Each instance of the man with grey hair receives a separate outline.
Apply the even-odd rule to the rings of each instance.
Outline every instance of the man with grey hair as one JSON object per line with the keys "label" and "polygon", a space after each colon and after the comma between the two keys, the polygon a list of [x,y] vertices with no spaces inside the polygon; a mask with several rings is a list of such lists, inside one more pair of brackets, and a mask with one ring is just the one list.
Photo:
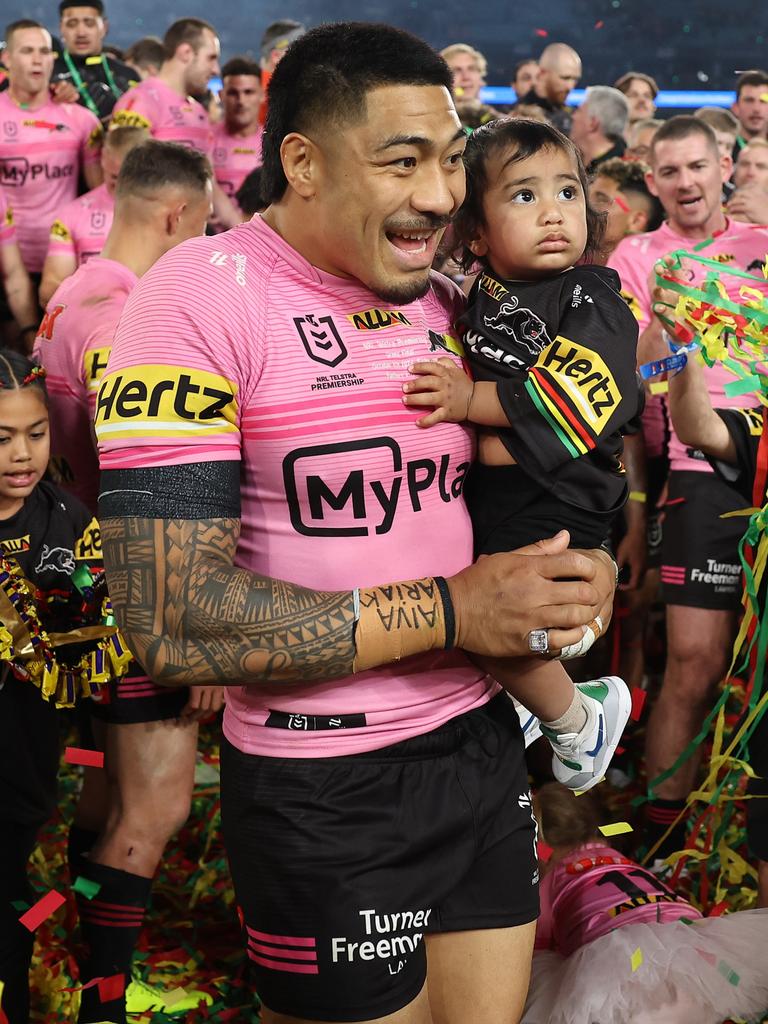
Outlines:
{"label": "man with grey hair", "polygon": [[603,161],[623,156],[627,147],[623,137],[629,114],[629,106],[626,97],[616,88],[605,86],[592,86],[587,89],[585,99],[574,113],[571,132],[572,139],[581,152],[588,174],[592,175]]}
{"label": "man with grey hair", "polygon": [[545,48],[539,59],[539,71],[533,87],[525,96],[518,99],[519,104],[538,106],[542,108],[548,120],[567,135],[570,131],[571,115],[566,105],[568,94],[578,85],[582,72],[581,58],[574,49],[563,43],[552,43]]}

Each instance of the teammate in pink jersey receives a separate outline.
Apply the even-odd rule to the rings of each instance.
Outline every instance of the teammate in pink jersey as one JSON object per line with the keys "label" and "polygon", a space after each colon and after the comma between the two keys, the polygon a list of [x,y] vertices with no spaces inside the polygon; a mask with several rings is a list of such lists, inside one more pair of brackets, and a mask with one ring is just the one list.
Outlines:
{"label": "teammate in pink jersey", "polygon": [[90,189],[102,182],[99,161],[101,126],[96,116],[77,104],[51,102],[49,89],[53,60],[50,33],[38,23],[25,19],[6,26],[4,56],[9,72],[9,87],[0,97],[0,184],[9,191],[18,223],[19,244],[26,268],[31,274],[42,271],[50,227],[59,210],[77,195],[78,176],[82,173]]}
{"label": "teammate in pink jersey", "polygon": [[[742,497],[714,474],[701,453],[680,443],[672,429],[669,442],[670,470],[668,502],[663,527],[661,576],[667,628],[667,660],[662,690],[653,710],[646,735],[647,772],[650,780],[672,765],[699,730],[716,684],[726,672],[742,590],[741,572],[737,546],[744,529],[740,519],[721,519],[722,514],[743,507]],[[760,272],[768,246],[768,229],[729,221],[721,211],[721,187],[732,171],[730,158],[719,153],[713,130],[698,118],[676,117],[664,123],[653,139],[648,185],[664,206],[668,221],[656,231],[627,238],[616,249],[609,264],[620,273],[623,289],[640,322],[639,361],[660,359],[670,353],[662,338],[662,324],[652,313],[654,267],[658,260],[676,250],[689,251],[703,243],[702,255],[740,269]],[[694,755],[671,777],[654,787],[655,797],[649,804],[647,839],[654,845],[682,813],[697,772],[698,758]],[[758,401],[752,396],[727,397],[723,388],[731,377],[721,364],[705,371],[712,403],[719,407],[750,406]],[[683,818],[657,851],[660,859],[683,844],[685,823]],[[724,274],[724,284],[735,294],[739,290],[737,279]],[[691,263],[694,281],[703,279],[707,269]]]}
{"label": "teammate in pink jersey", "polygon": [[49,245],[43,270],[39,293],[41,303],[46,304],[63,280],[72,274],[84,262],[102,250],[112,223],[115,186],[122,161],[129,150],[150,137],[145,129],[124,126],[112,130],[105,135],[101,156],[101,163],[104,180],[102,184],[67,204],[60,212],[51,227]]}
{"label": "teammate in pink jersey", "polygon": [[[80,969],[83,980],[123,972],[129,981],[131,958],[154,875],[167,841],[186,819],[193,785],[198,719],[222,707],[222,688],[170,689],[156,686],[141,667],[135,664],[124,679],[110,687],[110,700],[93,705],[91,715],[99,746],[106,751],[106,789],[103,771],[91,771],[71,829],[69,849],[72,878],[82,876],[99,885],[99,900],[80,903],[81,925],[89,952]],[[169,249],[186,239],[201,234],[210,211],[211,167],[201,154],[178,145],[151,140],[133,149],[126,157],[118,179],[114,221],[102,255],[94,257],[62,284],[48,305],[37,342],[37,354],[47,369],[51,400],[52,452],[62,472],[62,486],[79,494],[89,507],[95,507],[100,476],[92,436],[92,414],[98,383],[107,365],[113,336],[126,299],[142,275]],[[162,994],[133,983],[124,996],[103,1004],[95,987],[82,993],[79,1021],[125,1021],[126,999],[132,1012],[163,1005]],[[204,995],[188,991],[188,1001],[173,1012],[193,1008]]]}
{"label": "teammate in pink jersey", "polygon": [[37,331],[36,321],[38,314],[33,285],[23,263],[17,240],[17,234],[13,214],[5,190],[0,186],[0,275],[9,310],[15,319],[18,330],[9,333],[18,335],[25,347]]}
{"label": "teammate in pink jersey", "polygon": [[224,112],[224,120],[214,127],[213,164],[216,180],[228,196],[233,199],[249,172],[261,164],[261,154],[263,129],[259,123],[259,113],[263,95],[258,63],[243,58],[234,58],[225,65],[222,72],[223,85],[221,95]]}
{"label": "teammate in pink jersey", "polygon": [[642,867],[605,843],[598,826],[606,820],[593,793],[579,797],[555,782],[542,787],[534,797],[534,808],[548,856],[542,865],[541,914],[537,926],[532,982],[522,1024],[627,1024],[720,1024],[726,1018],[755,1018],[768,1004],[768,980],[759,951],[768,939],[768,909],[738,912],[722,917],[702,918],[701,913]]}
{"label": "teammate in pink jersey", "polygon": [[[184,18],[173,23],[166,32],[163,40],[165,59],[157,75],[146,78],[121,96],[113,109],[112,126],[129,125],[147,128],[155,138],[179,143],[196,149],[211,158],[213,150],[213,133],[206,110],[192,95],[205,93],[209,79],[219,73],[220,42],[212,26],[198,18]],[[235,226],[241,219],[233,202],[218,184],[214,182],[213,206],[217,222],[227,227]]]}
{"label": "teammate in pink jersey", "polygon": [[115,606],[139,658],[158,683],[227,684],[221,803],[228,853],[265,1024],[352,1020],[499,1024],[516,1020],[524,1001],[537,907],[534,837],[518,717],[510,700],[466,658],[461,648],[502,656],[526,654],[530,630],[547,627],[553,650],[582,639],[586,625],[613,593],[616,566],[603,552],[565,551],[566,533],[528,551],[493,555],[471,566],[472,532],[460,491],[473,453],[473,434],[462,424],[441,424],[425,436],[399,398],[409,364],[433,350],[461,352],[451,328],[464,302],[456,287],[429,270],[442,232],[464,197],[463,132],[450,96],[451,71],[425,43],[392,27],[352,23],[318,27],[293,43],[273,73],[263,155],[267,212],[215,238],[194,239],[168,253],[143,278],[126,304],[97,400],[96,422],[102,457],[101,512]]}

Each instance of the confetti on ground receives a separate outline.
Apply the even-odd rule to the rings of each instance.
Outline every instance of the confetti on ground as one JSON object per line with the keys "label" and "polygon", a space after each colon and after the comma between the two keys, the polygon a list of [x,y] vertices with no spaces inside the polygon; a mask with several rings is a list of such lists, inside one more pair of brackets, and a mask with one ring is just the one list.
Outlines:
{"label": "confetti on ground", "polygon": [[643,962],[643,954],[641,948],[638,947],[631,955],[631,963],[632,973],[636,972]]}
{"label": "confetti on ground", "polygon": [[171,1007],[185,998],[187,994],[184,988],[180,987],[165,994],[164,999],[166,1007]]}
{"label": "confetti on ground", "polygon": [[598,826],[600,831],[605,837],[610,837],[632,832],[634,828],[627,822],[616,822]]}
{"label": "confetti on ground", "polygon": [[19,918],[19,923],[32,932],[44,921],[54,913],[67,900],[60,893],[52,889]]}
{"label": "confetti on ground", "polygon": [[740,979],[739,975],[727,964],[721,960],[718,965],[718,972],[723,975],[729,983],[735,986],[738,986]]}
{"label": "confetti on ground", "polygon": [[103,978],[98,981],[98,989],[101,1002],[108,1002],[120,998],[123,994],[125,990],[125,975],[121,973],[109,977]]}
{"label": "confetti on ground", "polygon": [[104,768],[104,756],[103,752],[74,747],[67,747],[65,751],[65,760],[68,764],[100,768]]}
{"label": "confetti on ground", "polygon": [[639,721],[647,698],[647,691],[634,686],[631,692],[632,706],[630,717],[633,721]]}
{"label": "confetti on ground", "polygon": [[82,895],[89,900],[93,899],[97,895],[101,888],[100,883],[78,876],[72,888],[72,890]]}

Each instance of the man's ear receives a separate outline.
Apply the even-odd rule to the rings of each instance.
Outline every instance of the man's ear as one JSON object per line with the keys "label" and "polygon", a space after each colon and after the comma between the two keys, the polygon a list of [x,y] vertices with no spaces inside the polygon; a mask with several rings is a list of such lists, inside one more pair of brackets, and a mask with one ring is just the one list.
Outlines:
{"label": "man's ear", "polygon": [[310,199],[314,197],[317,187],[317,182],[321,161],[320,151],[312,140],[298,132],[291,132],[282,141],[280,151],[283,170],[289,185],[301,198]]}

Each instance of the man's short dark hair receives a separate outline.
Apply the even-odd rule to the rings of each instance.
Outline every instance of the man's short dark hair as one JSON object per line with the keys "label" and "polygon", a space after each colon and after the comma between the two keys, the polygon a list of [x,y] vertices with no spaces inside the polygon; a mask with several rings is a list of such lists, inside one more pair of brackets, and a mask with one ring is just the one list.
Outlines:
{"label": "man's short dark hair", "polygon": [[5,47],[9,47],[13,36],[17,31],[25,29],[41,29],[48,31],[42,24],[32,19],[23,18],[10,23],[5,27],[4,34]]}
{"label": "man's short dark hair", "polygon": [[742,91],[745,86],[768,86],[768,72],[761,69],[750,69],[742,73],[737,80],[736,87],[736,94],[737,102],[740,97]]}
{"label": "man's short dark hair", "polygon": [[238,205],[244,214],[251,216],[267,207],[262,192],[262,167],[257,167],[247,175],[235,195]]}
{"label": "man's short dark hair", "polygon": [[104,16],[105,9],[103,0],[75,0],[62,0],[59,4],[59,15],[62,19],[65,10],[76,7],[86,7],[96,10],[100,16]]}
{"label": "man's short dark hair", "polygon": [[655,134],[651,143],[651,160],[660,141],[678,141],[693,135],[699,135],[705,138],[708,144],[719,159],[719,151],[715,133],[709,125],[700,119],[690,115],[678,115],[663,122]]}
{"label": "man's short dark hair", "polygon": [[165,50],[162,40],[155,36],[147,36],[136,41],[129,47],[125,54],[125,62],[134,67],[143,67],[151,65],[159,68],[165,58]]}
{"label": "man's short dark hair", "polygon": [[649,191],[646,180],[646,175],[650,169],[647,164],[637,160],[626,160],[619,157],[605,161],[600,164],[595,173],[595,178],[602,176],[609,179],[617,184],[620,192],[627,194],[634,194],[643,198],[648,211],[648,220],[645,231],[653,231],[661,225],[663,218],[663,209],[658,199]]}
{"label": "man's short dark hair", "polygon": [[287,38],[292,39],[305,32],[306,28],[302,23],[291,19],[284,19],[270,23],[263,32],[260,42],[260,54],[263,60],[267,60],[271,52],[277,45]]}
{"label": "man's short dark hair", "polygon": [[207,157],[198,151],[180,144],[150,139],[129,151],[122,164],[117,180],[116,199],[128,196],[147,196],[164,187],[173,185],[203,193],[212,177],[212,169]]}
{"label": "man's short dark hair", "polygon": [[366,117],[366,94],[374,88],[392,85],[441,86],[451,91],[453,76],[445,61],[425,42],[407,32],[388,25],[348,22],[321,26],[312,30],[292,44],[274,71],[269,86],[269,104],[263,142],[263,195],[268,204],[279,200],[284,195],[287,184],[280,157],[280,145],[290,132],[321,133],[330,125],[338,126]]}
{"label": "man's short dark hair", "polygon": [[229,76],[254,76],[261,79],[261,69],[258,63],[247,58],[238,56],[231,59],[222,67],[221,76],[222,80]]}
{"label": "man's short dark hair", "polygon": [[208,31],[215,36],[217,32],[209,23],[201,19],[190,17],[177,20],[171,24],[163,38],[164,58],[168,60],[173,58],[179,46],[186,43],[190,45],[195,52],[199,49],[202,44],[203,32]]}

